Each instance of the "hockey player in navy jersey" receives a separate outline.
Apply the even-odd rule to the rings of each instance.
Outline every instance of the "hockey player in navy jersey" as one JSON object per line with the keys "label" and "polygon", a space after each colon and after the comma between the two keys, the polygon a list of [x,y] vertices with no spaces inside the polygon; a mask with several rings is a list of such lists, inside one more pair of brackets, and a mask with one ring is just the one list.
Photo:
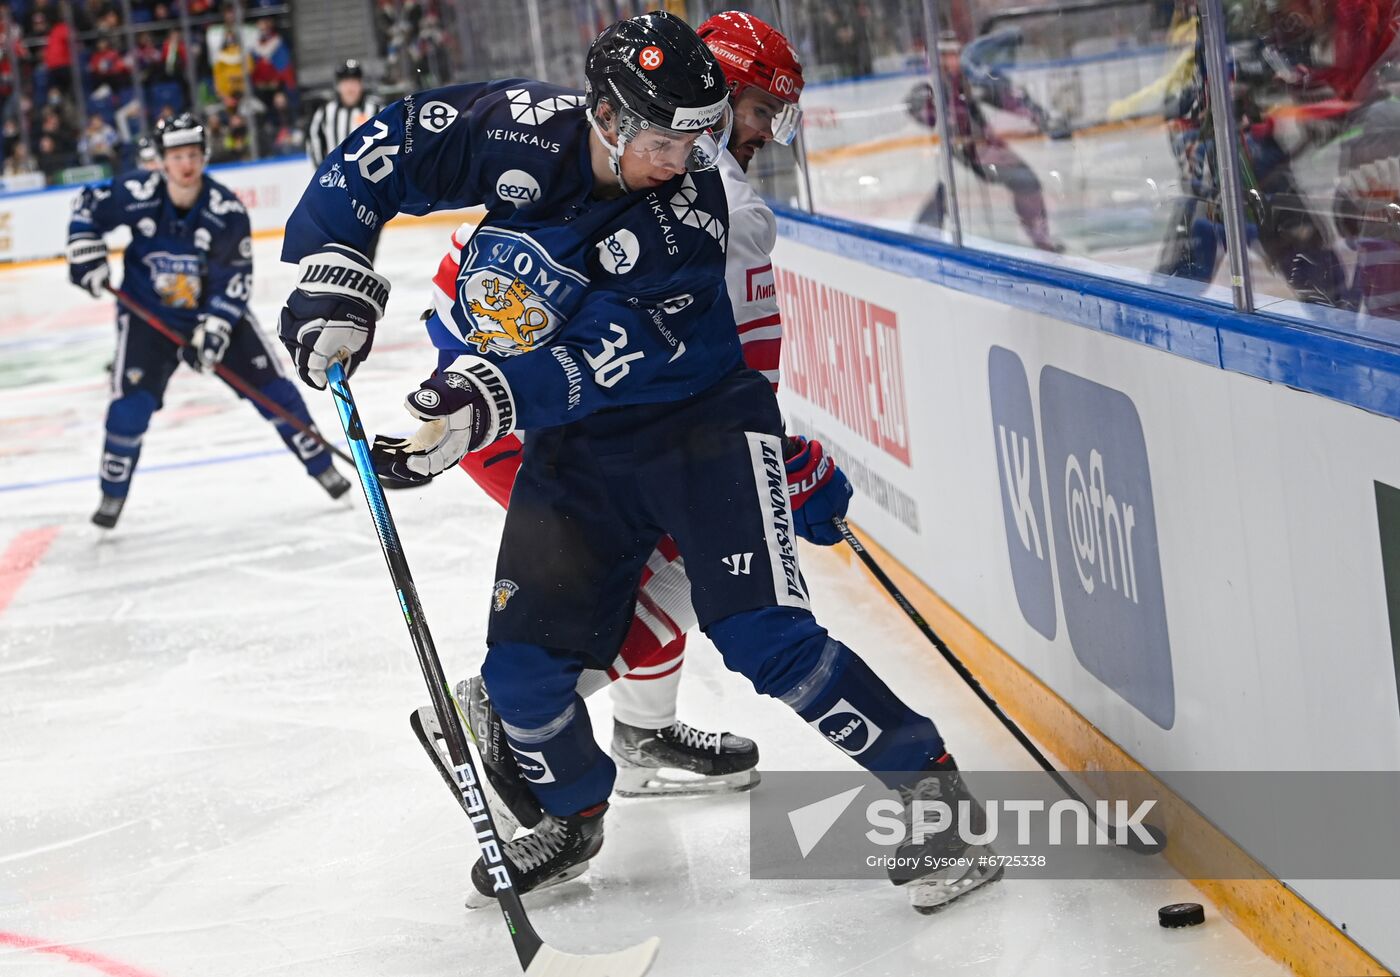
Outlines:
{"label": "hockey player in navy jersey", "polygon": [[[525,430],[523,462],[512,492],[489,605],[488,650],[482,673],[511,750],[544,814],[532,832],[504,845],[522,892],[580,871],[601,846],[603,817],[617,768],[596,742],[577,684],[582,670],[609,665],[631,620],[641,570],[661,537],[671,535],[683,557],[698,621],[731,668],[788,705],[837,747],[906,797],[967,797],[936,727],[903,703],[860,658],[816,624],[798,563],[796,535],[815,532],[790,505],[778,406],[769,380],[744,366],[724,276],[728,205],[715,163],[729,108],[724,75],[696,33],[676,17],[655,12],[612,25],[595,40],[586,61],[587,94],[522,80],[453,86],[411,96],[388,108],[329,155],[289,221],[283,259],[298,262],[298,283],[282,313],[280,330],[305,382],[320,388],[332,360],[356,367],[368,354],[391,287],[372,267],[380,228],[390,217],[484,204],[488,215],[462,250],[455,301],[428,323],[439,352],[438,369],[407,397],[406,407],[422,424],[409,439],[375,438],[373,454],[378,472],[409,480],[432,477],[515,430]],[[933,909],[998,876],[971,852],[966,875],[897,874],[917,909]],[[928,865],[918,854],[963,855],[956,833],[944,831],[898,863]],[[472,879],[483,895],[494,890],[480,861]]]}
{"label": "hockey player in navy jersey", "polygon": [[[181,359],[198,371],[209,372],[222,362],[274,402],[310,426],[310,418],[297,387],[282,374],[275,348],[266,342],[247,305],[252,293],[252,243],[247,213],[232,191],[205,175],[206,133],[199,120],[188,113],[160,122],[153,138],[164,167],[149,172],[142,170],[85,188],[76,200],[68,231],[67,256],[71,281],[97,298],[105,298],[110,271],[104,234],[126,225],[133,237],[125,252],[122,289],[190,340],[183,349],[119,307],[117,318],[117,343],[100,478],[103,497],[92,521],[103,528],[114,528],[124,505],[150,418],[161,406],[166,385]],[[308,471],[334,499],[349,489],[349,483],[331,466],[331,457],[320,443],[280,422],[258,405]]]}
{"label": "hockey player in navy jersey", "polygon": [[[697,624],[683,562],[673,540],[666,536],[647,560],[637,598],[636,612],[615,659],[606,673],[589,668],[581,679],[579,693],[586,697],[609,681],[614,719],[610,754],[620,769],[614,791],[620,796],[700,796],[749,789],[758,782],[759,746],[744,735],[704,730],[678,719],[677,704],[688,633]],[[772,253],[777,235],[775,215],[744,177],[755,153],[772,141],[790,145],[799,125],[803,70],[786,37],[765,22],[745,12],[727,11],[712,16],[697,28],[726,77],[733,117],[726,146],[717,163],[727,199],[726,282],[745,364],[778,387],[782,323],[774,283]],[[787,438],[785,456],[794,511],[815,500],[805,522],[823,533],[822,544],[840,540],[829,518],[845,515],[850,492],[847,480],[815,440]],[[521,462],[522,440],[517,432],[463,458],[459,466],[495,500],[505,507]],[[475,221],[459,226],[433,277],[435,307],[448,311],[455,298],[461,249],[475,230]],[[499,741],[479,676],[455,688],[479,741]],[[509,752],[501,751],[502,770],[492,772],[509,777]]]}

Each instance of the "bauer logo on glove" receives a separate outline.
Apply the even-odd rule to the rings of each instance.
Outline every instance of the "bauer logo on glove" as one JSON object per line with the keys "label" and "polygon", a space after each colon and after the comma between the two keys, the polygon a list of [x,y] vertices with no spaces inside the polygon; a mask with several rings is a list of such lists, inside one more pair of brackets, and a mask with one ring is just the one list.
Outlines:
{"label": "bauer logo on glove", "polygon": [[466,453],[488,446],[514,429],[514,403],[506,380],[490,362],[476,356],[461,356],[445,369],[431,377],[405,399],[405,407],[411,415],[425,423],[408,439],[376,437],[371,452],[377,474],[404,482],[422,482],[456,465]]}

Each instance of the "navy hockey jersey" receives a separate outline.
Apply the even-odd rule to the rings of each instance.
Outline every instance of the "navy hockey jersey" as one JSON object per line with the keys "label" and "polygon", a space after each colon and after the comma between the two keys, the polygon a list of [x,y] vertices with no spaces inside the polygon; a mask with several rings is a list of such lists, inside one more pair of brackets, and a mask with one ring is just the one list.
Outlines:
{"label": "navy hockey jersey", "polygon": [[429,321],[429,331],[445,362],[462,354],[487,360],[508,382],[515,405],[515,426],[526,429],[566,424],[602,407],[679,400],[702,391],[742,364],[725,278],[727,207],[720,174],[714,170],[677,176],[657,189],[605,199],[594,198],[588,124],[579,92],[531,81],[512,80],[451,86],[408,96],[351,134],[321,165],[288,223],[282,259],[295,262],[332,243],[353,248],[372,260],[383,224],[398,213],[416,214],[484,205],[489,213],[462,248],[453,302],[440,304]]}
{"label": "navy hockey jersey", "polygon": [[201,312],[209,312],[235,324],[245,315],[252,290],[252,244],[248,213],[232,191],[205,174],[201,191],[193,207],[182,216],[170,201],[163,172],[138,171],[85,187],[75,201],[68,231],[69,240],[100,237],[122,226],[129,227],[133,238],[125,253],[122,289],[147,308],[159,309],[162,320],[186,333],[193,331]]}

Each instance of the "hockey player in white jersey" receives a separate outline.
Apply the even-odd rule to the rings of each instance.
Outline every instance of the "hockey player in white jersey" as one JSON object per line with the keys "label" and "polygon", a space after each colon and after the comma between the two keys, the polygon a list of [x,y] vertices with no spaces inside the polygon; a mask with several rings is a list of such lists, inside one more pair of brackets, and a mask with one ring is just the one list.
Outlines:
{"label": "hockey player in white jersey", "polygon": [[[677,701],[687,633],[697,624],[682,561],[673,543],[667,538],[648,561],[631,628],[611,670],[586,673],[579,690],[586,695],[610,681],[614,718],[612,757],[619,769],[615,792],[622,796],[703,795],[749,789],[757,782],[758,747],[750,739],[730,733],[702,731],[677,719]],[[801,122],[798,102],[803,86],[802,68],[785,36],[751,14],[731,11],[712,16],[697,30],[724,71],[735,118],[719,166],[729,204],[730,225],[726,254],[726,281],[746,364],[778,387],[782,325],[775,290],[771,255],[777,239],[775,215],[748,182],[745,174],[755,154],[771,141],[790,144]],[[463,458],[460,466],[497,501],[506,506],[521,458],[520,438],[513,436]],[[832,478],[844,483],[846,478],[824,457],[820,443],[790,438],[788,466],[791,486],[805,486],[803,503]],[[475,228],[469,222],[458,229],[434,279],[435,303],[450,305],[455,295],[461,251]],[[475,717],[482,743],[496,740],[486,728],[489,714],[476,679],[459,684],[459,695]],[[813,523],[829,523],[830,516],[843,515],[850,488],[838,494],[844,504]],[[508,764],[509,752],[497,759]]]}

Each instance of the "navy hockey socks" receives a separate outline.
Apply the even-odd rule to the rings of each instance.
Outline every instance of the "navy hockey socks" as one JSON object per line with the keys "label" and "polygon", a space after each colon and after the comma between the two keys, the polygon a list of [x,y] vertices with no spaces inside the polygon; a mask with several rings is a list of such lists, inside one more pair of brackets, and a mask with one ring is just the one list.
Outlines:
{"label": "navy hockey socks", "polygon": [[712,625],[706,630],[730,668],[749,677],[759,691],[784,701],[830,742],[894,788],[906,781],[898,772],[924,770],[947,751],[934,724],[905,705],[852,650],[829,636],[806,611],[775,607],[737,614]]}
{"label": "navy hockey socks", "polygon": [[123,498],[127,495],[131,478],[138,462],[143,438],[157,405],[154,396],[143,390],[137,390],[112,400],[109,405],[106,420],[106,435],[101,463],[100,480],[104,495]]}

